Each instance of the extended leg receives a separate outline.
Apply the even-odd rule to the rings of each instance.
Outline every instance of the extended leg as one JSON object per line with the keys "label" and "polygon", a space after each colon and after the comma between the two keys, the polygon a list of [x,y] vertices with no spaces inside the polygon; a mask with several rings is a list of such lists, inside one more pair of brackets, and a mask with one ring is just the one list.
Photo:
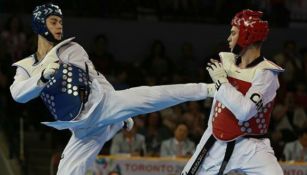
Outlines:
{"label": "extended leg", "polygon": [[189,84],[170,85],[158,86],[154,86],[150,87],[146,86],[138,87],[120,91],[115,91],[109,94],[107,94],[104,102],[102,106],[102,113],[101,117],[99,121],[105,124],[109,124],[115,122],[121,121],[126,119],[137,115],[142,114],[148,113],[156,111],[188,101],[192,101],[205,99],[207,96],[207,84],[202,83],[196,84]]}

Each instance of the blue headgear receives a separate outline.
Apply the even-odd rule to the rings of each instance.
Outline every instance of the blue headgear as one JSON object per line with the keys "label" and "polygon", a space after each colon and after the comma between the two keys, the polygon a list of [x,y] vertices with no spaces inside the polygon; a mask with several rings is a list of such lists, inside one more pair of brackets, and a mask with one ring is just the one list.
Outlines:
{"label": "blue headgear", "polygon": [[80,68],[70,64],[61,64],[58,70],[54,76],[48,82],[46,86],[42,91],[40,96],[49,110],[53,116],[55,120],[68,121],[72,120],[79,115],[82,110],[83,106],[87,101],[88,96],[90,92],[90,83],[87,66],[86,67],[86,71]]}
{"label": "blue headgear", "polygon": [[32,28],[35,33],[40,35],[44,37],[49,41],[54,42],[58,42],[50,32],[47,27],[46,24],[46,19],[51,15],[53,15],[58,16],[62,18],[63,16],[61,10],[58,6],[51,3],[47,3],[49,4],[44,4],[36,7],[33,11],[32,16]]}

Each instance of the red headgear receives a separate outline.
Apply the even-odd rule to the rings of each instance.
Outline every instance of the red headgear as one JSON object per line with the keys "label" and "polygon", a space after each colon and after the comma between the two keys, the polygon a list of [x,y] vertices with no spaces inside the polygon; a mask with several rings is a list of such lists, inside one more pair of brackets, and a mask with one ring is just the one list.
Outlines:
{"label": "red headgear", "polygon": [[240,47],[244,48],[258,41],[263,41],[265,40],[267,36],[269,31],[268,22],[261,19],[263,13],[260,11],[244,10],[242,11],[237,13],[234,17],[231,22],[231,25],[234,26],[238,27],[239,31],[239,37],[237,43]]}

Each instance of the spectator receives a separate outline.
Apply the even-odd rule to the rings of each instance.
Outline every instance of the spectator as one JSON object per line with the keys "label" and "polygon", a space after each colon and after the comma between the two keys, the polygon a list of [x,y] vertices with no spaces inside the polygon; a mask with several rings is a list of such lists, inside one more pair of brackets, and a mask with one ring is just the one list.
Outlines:
{"label": "spectator", "polygon": [[186,82],[194,82],[197,80],[197,76],[196,76],[201,68],[201,64],[199,62],[195,57],[193,51],[193,47],[191,43],[185,42],[182,46],[181,51],[182,55],[178,61],[179,62],[177,65],[177,71],[175,72],[179,72],[182,73]]}
{"label": "spectator", "polygon": [[303,162],[307,161],[307,128],[304,128],[299,134],[299,138],[296,140],[292,142],[286,144],[283,152],[285,157],[285,160],[288,161],[292,161]]}
{"label": "spectator", "polygon": [[195,148],[195,144],[188,138],[188,128],[186,124],[182,123],[181,123],[177,125],[177,126],[174,133],[174,137],[169,139],[162,142],[160,152],[160,156],[162,157],[166,157],[170,156],[175,157],[190,157],[192,154]]}
{"label": "spectator", "polygon": [[296,90],[294,95],[295,101],[295,103],[296,105],[301,107],[305,109],[306,111],[307,107],[307,95],[306,86],[306,82],[302,81],[296,83]]}
{"label": "spectator", "polygon": [[283,150],[285,143],[293,141],[296,139],[296,135],[292,128],[290,123],[286,115],[287,110],[284,105],[280,104],[279,104],[274,107],[272,114],[269,131],[270,138],[271,140],[271,144],[278,160],[284,159],[283,154]]}
{"label": "spectator", "polygon": [[304,109],[296,105],[293,93],[288,93],[285,98],[283,104],[277,104],[273,110],[272,115],[272,121],[270,124],[270,135],[272,143],[272,146],[278,159],[283,159],[282,151],[286,143],[293,141],[296,139],[296,133],[307,125],[307,118]]}
{"label": "spectator", "polygon": [[286,95],[285,99],[285,103],[287,111],[287,117],[290,122],[291,126],[294,131],[298,131],[303,128],[307,123],[307,116],[303,108],[302,107],[297,105],[297,101],[295,98],[295,94],[291,92],[290,92]]}
{"label": "spectator", "polygon": [[137,133],[137,129],[135,126],[131,129],[133,130],[128,131],[124,130],[116,135],[113,139],[112,141],[110,153],[113,154],[128,154],[132,156],[144,156],[145,153],[146,155],[146,150],[145,137],[142,135]]}
{"label": "spectator", "polygon": [[156,157],[159,156],[161,143],[163,139],[164,140],[170,138],[169,136],[168,138],[169,133],[168,132],[168,128],[165,127],[162,123],[161,115],[160,112],[155,112],[147,114],[149,116],[145,118],[146,122],[146,126],[144,131],[144,135],[146,139],[147,153],[148,156],[152,156]]}
{"label": "spectator", "polygon": [[167,129],[169,134],[166,136],[171,137],[173,136],[173,132],[176,128],[177,127],[178,119],[180,119],[181,118],[183,114],[183,110],[182,105],[177,105],[170,108],[165,109],[161,111],[162,122],[164,126],[166,126]]}
{"label": "spectator", "polygon": [[273,60],[280,66],[284,67],[285,69],[285,73],[281,75],[282,80],[281,83],[286,83],[291,86],[286,89],[294,89],[294,87],[291,87],[298,77],[295,75],[299,75],[297,74],[301,73],[303,67],[302,62],[300,59],[300,56],[297,51],[297,46],[295,41],[289,40],[287,41],[285,41],[282,52],[277,54],[273,57]]}
{"label": "spectator", "polygon": [[112,66],[116,66],[115,61],[113,56],[108,50],[108,40],[106,36],[102,34],[100,34],[96,36],[94,40],[94,46],[92,53],[90,53],[90,57],[92,60],[96,68],[96,70],[102,73],[107,77],[113,75],[113,73],[112,71],[116,68]]}
{"label": "spectator", "polygon": [[13,62],[15,62],[22,58],[25,50],[26,44],[26,36],[23,30],[23,24],[21,20],[18,16],[13,16],[9,17],[5,25],[4,29],[1,34],[1,37],[4,41],[7,49]]}
{"label": "spectator", "polygon": [[182,122],[186,124],[188,128],[189,132],[189,137],[194,143],[198,143],[199,142],[202,135],[205,130],[205,126],[208,125],[205,123],[206,119],[205,115],[201,112],[200,105],[199,103],[194,101],[195,102],[187,102],[187,110],[180,119],[182,120]]}
{"label": "spectator", "polygon": [[129,88],[128,81],[128,69],[127,67],[117,66],[118,67],[114,74],[114,78],[113,80],[111,79],[110,81],[114,88],[114,89],[118,90],[122,90],[127,89]]}
{"label": "spectator", "polygon": [[164,44],[160,40],[156,40],[152,43],[151,47],[150,54],[143,62],[141,67],[142,67],[145,72],[145,76],[151,75],[158,79],[158,83],[161,84],[165,83],[169,80],[169,76],[172,74],[173,66],[174,68],[172,61],[166,56]]}

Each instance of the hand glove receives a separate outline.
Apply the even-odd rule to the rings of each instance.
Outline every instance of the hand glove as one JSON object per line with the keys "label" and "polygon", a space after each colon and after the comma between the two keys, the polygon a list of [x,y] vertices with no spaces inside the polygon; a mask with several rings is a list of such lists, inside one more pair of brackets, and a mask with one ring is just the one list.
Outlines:
{"label": "hand glove", "polygon": [[54,63],[47,64],[49,65],[43,70],[41,78],[41,81],[45,83],[51,79],[59,68],[59,66],[60,66],[58,62],[54,62]]}
{"label": "hand glove", "polygon": [[211,78],[215,84],[216,85],[216,89],[218,90],[222,84],[228,82],[227,75],[227,74],[221,63],[216,60],[211,59],[209,63],[208,62],[206,70],[207,69]]}
{"label": "hand glove", "polygon": [[134,123],[134,122],[132,118],[128,118],[128,119],[124,121],[124,126],[122,127],[128,131],[132,130]]}

